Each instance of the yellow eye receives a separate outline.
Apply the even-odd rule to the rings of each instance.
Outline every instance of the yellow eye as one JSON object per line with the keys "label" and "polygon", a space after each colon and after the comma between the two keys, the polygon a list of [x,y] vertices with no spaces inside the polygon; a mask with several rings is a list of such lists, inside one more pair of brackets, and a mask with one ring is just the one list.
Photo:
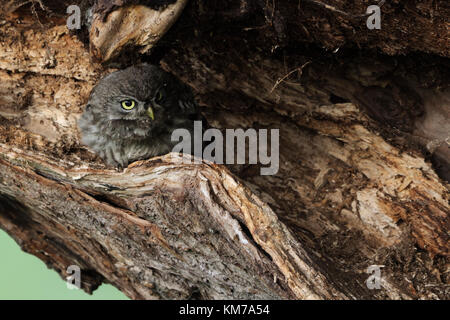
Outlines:
{"label": "yellow eye", "polygon": [[160,102],[162,101],[164,97],[162,91],[160,90],[158,90],[156,94],[155,99],[156,102]]}
{"label": "yellow eye", "polygon": [[121,107],[126,110],[130,110],[134,108],[136,104],[137,103],[133,100],[129,99],[130,100],[125,100],[121,102]]}

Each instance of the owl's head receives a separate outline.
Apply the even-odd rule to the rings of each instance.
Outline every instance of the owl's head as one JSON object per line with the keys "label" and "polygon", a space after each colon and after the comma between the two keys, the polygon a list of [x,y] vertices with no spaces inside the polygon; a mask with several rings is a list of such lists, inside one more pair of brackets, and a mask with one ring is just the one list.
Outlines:
{"label": "owl's head", "polygon": [[114,131],[114,135],[122,135],[122,138],[133,137],[147,137],[173,127],[178,116],[196,112],[193,97],[189,88],[172,75],[153,65],[141,64],[126,69],[114,72],[103,78],[92,90],[86,109],[91,113],[95,122],[102,122]]}

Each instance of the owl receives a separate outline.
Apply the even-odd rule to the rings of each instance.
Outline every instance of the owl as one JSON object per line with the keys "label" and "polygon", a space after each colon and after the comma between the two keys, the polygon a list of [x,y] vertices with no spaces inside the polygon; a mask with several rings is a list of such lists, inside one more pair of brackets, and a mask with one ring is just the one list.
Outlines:
{"label": "owl", "polygon": [[192,134],[195,120],[202,120],[190,88],[171,74],[154,65],[146,64],[140,64],[110,74],[100,80],[91,93],[84,112],[78,122],[81,139],[81,143],[87,146],[107,162],[106,163],[117,168],[124,168],[134,161],[145,159],[170,152],[176,143],[171,141],[172,131],[179,128],[188,129]]}

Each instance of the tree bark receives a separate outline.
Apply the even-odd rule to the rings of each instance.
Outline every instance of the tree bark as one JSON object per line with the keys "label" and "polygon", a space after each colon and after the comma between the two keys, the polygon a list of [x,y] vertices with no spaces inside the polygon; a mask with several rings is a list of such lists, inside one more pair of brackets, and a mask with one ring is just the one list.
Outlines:
{"label": "tree bark", "polygon": [[[370,33],[365,26],[363,1],[357,1],[351,13],[343,1],[298,1],[238,1],[189,1],[179,20],[156,44],[130,29],[126,18],[118,22],[127,33],[112,32],[107,10],[147,10],[133,3],[131,7],[106,7],[91,25],[112,38],[107,41],[92,42],[93,31],[68,32],[65,22],[65,2],[33,1],[21,6],[10,0],[0,18],[0,227],[13,237],[25,251],[35,255],[65,278],[69,265],[81,266],[83,289],[90,293],[103,282],[111,283],[133,299],[449,299],[449,193],[448,186],[450,98],[448,64],[448,45],[438,31],[444,29],[449,5],[444,1],[433,1],[435,7],[395,1],[383,5],[383,30]],[[193,88],[209,123],[215,128],[280,128],[280,170],[275,176],[260,176],[260,165],[187,164],[188,157],[172,154],[134,163],[122,171],[111,170],[80,143],[76,122],[94,84],[103,74],[137,61],[158,62]],[[366,284],[368,266],[382,265],[382,290],[370,290]],[[133,26],[140,32],[149,32],[147,28]],[[408,29],[413,23],[420,32]]]}

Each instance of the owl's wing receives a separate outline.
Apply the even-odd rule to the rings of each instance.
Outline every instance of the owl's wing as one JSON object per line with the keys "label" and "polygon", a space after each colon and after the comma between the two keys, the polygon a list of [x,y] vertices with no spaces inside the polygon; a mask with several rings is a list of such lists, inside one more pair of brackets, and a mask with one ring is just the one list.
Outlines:
{"label": "owl's wing", "polygon": [[183,113],[190,114],[192,114],[197,113],[198,107],[195,101],[192,100],[192,101],[181,99],[178,102],[181,109]]}
{"label": "owl's wing", "polygon": [[179,87],[178,92],[179,94],[178,99],[178,103],[180,108],[183,113],[188,114],[194,114],[198,112],[198,106],[194,98],[194,96],[191,89],[188,85],[179,82],[180,89]]}

